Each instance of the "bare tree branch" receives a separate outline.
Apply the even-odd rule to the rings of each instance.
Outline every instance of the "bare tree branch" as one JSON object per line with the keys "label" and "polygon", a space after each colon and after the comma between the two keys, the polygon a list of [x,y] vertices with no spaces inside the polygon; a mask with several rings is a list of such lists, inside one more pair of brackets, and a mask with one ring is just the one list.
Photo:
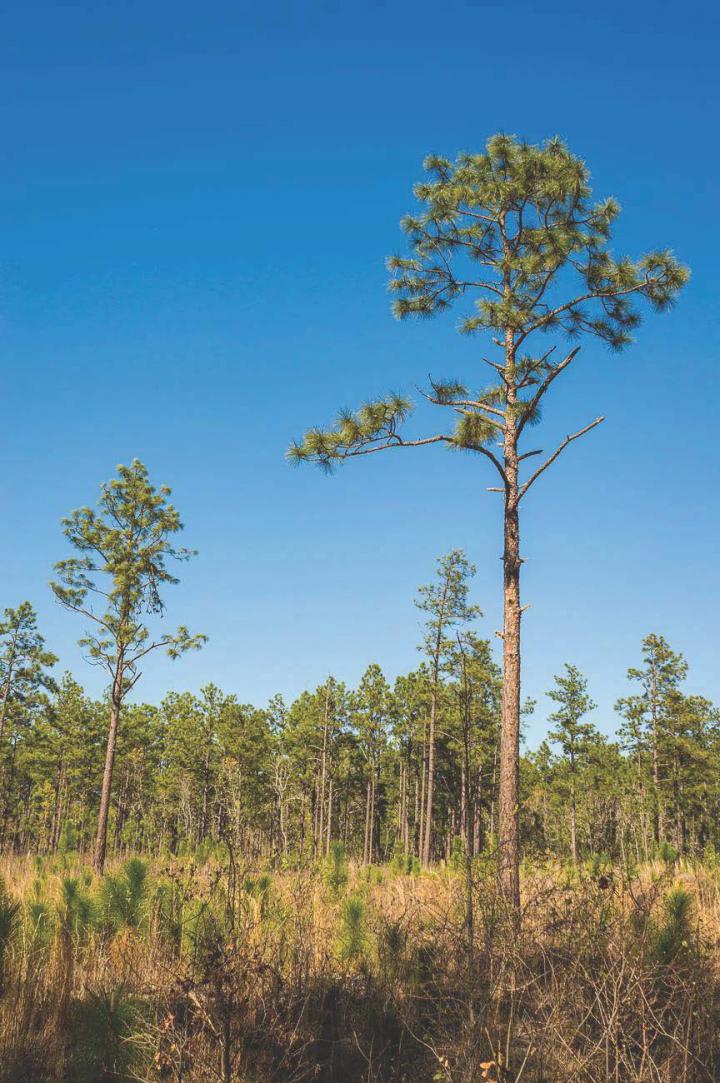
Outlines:
{"label": "bare tree branch", "polygon": [[531,400],[528,402],[526,410],[517,427],[516,433],[516,437],[519,437],[531,415],[549,387],[554,380],[563,370],[569,366],[579,352],[581,347],[577,346],[565,358],[565,359],[554,366],[541,383]]}
{"label": "bare tree branch", "polygon": [[337,458],[342,459],[364,455],[379,451],[397,447],[413,447],[442,442],[453,444],[455,440],[450,436],[439,434],[435,436],[409,441],[403,440],[398,434],[390,434],[387,438],[387,442],[371,447],[361,447],[355,450],[346,450],[337,454]]}
{"label": "bare tree branch", "polygon": [[543,472],[551,466],[570,443],[583,436],[605,420],[604,416],[600,416],[585,427],[572,435],[568,435],[555,451],[529,479],[520,488],[518,495],[518,503]]}
{"label": "bare tree branch", "polygon": [[481,445],[468,447],[468,450],[472,450],[485,455],[495,466],[503,482],[504,488],[500,491],[505,491],[509,486],[508,479],[505,470],[497,457],[487,448]]}

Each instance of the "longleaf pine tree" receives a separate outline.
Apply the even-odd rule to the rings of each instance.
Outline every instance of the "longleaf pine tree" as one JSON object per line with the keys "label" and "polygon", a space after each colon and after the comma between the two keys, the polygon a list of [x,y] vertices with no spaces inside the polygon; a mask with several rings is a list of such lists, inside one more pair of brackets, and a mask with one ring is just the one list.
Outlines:
{"label": "longleaf pine tree", "polygon": [[152,485],[146,467],[136,459],[129,467],[119,465],[116,478],[103,485],[97,511],[86,507],[75,511],[63,521],[64,535],[80,555],[56,563],[57,580],[50,585],[60,605],[79,614],[89,621],[92,629],[79,641],[89,661],[105,669],[110,676],[110,715],[94,859],[96,871],[103,873],[107,843],[107,830],[118,729],[123,701],[140,677],[142,661],[155,650],[163,649],[172,659],[203,644],[205,635],[192,635],[183,625],[174,632],[151,634],[147,617],[161,615],[165,607],[161,592],[164,587],[179,582],[167,568],[168,559],[185,560],[194,555],[190,550],[173,546],[172,537],[183,528],[177,510],[168,500],[171,489]]}
{"label": "longleaf pine tree", "polygon": [[434,783],[435,779],[435,751],[441,666],[448,647],[448,636],[455,626],[468,622],[480,615],[480,608],[468,602],[469,582],[476,570],[461,550],[454,550],[437,561],[437,581],[421,587],[415,605],[428,615],[422,648],[428,660],[430,675],[430,707],[427,732],[427,776],[425,802],[420,804],[424,811],[424,823],[421,827],[421,859],[426,866],[430,863],[432,851]]}
{"label": "longleaf pine tree", "polygon": [[21,603],[17,609],[7,608],[0,622],[0,743],[2,739],[8,710],[15,704],[26,706],[44,690],[55,691],[55,681],[46,670],[57,663],[56,655],[46,649],[44,638],[38,631],[36,613],[28,601]]}
{"label": "longleaf pine tree", "polygon": [[[499,778],[498,887],[513,909],[519,913],[519,788],[521,573],[520,505],[532,487],[569,445],[602,423],[602,415],[580,425],[546,455],[534,445],[526,449],[523,440],[538,419],[546,395],[580,353],[577,340],[590,335],[618,351],[628,344],[641,316],[635,302],[644,301],[659,312],[670,307],[689,275],[669,250],[656,250],[635,261],[613,256],[608,245],[620,208],[613,198],[593,204],[587,166],[556,137],[536,146],[502,134],[490,138],[484,153],[460,155],[455,162],[434,155],[425,161],[426,179],[414,188],[420,208],[401,222],[411,251],[389,260],[396,317],[431,317],[457,302],[467,306],[460,323],[461,333],[489,335],[493,356],[479,356],[469,379],[431,380],[423,395],[453,421],[428,435],[407,434],[404,427],[413,406],[405,397],[390,395],[341,415],[329,429],[312,428],[288,453],[294,461],[314,461],[329,469],[341,460],[389,449],[439,444],[477,454],[492,465],[503,501],[503,698]],[[566,353],[546,341],[550,332],[576,342]],[[480,367],[488,368],[490,384],[480,386]]]}
{"label": "longleaf pine tree", "polygon": [[549,740],[559,745],[567,761],[569,773],[569,786],[571,853],[573,863],[577,865],[578,857],[577,826],[577,781],[578,771],[593,745],[597,732],[593,724],[583,720],[585,715],[594,710],[596,706],[587,691],[587,680],[575,666],[565,663],[565,674],[555,675],[555,687],[548,692],[548,697],[558,704],[558,708],[548,718],[556,726],[548,734]]}

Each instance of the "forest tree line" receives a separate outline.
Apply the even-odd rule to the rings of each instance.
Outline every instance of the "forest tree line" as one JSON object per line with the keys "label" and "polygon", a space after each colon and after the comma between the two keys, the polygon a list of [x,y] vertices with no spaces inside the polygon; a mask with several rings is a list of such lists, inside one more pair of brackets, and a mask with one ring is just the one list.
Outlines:
{"label": "forest tree line", "polygon": [[[210,683],[197,694],[170,692],[159,705],[126,703],[117,739],[107,833],[108,853],[194,853],[223,847],[246,860],[291,864],[324,857],[336,841],[361,863],[399,859],[407,869],[463,855],[493,854],[496,849],[501,677],[489,643],[473,628],[479,611],[467,601],[473,568],[459,550],[439,560],[434,582],[420,589],[416,602],[424,621],[420,665],[390,682],[378,664],[369,665],[355,689],[332,677],[287,705],[278,694],[263,708],[246,704]],[[669,847],[689,856],[720,846],[720,713],[706,698],[685,691],[688,664],[660,635],[647,635],[628,674],[628,694],[617,702],[616,734],[609,738],[598,727],[586,677],[567,664],[547,691],[553,705],[548,735],[536,751],[525,751],[521,761],[521,835],[523,854],[580,860],[602,852],[616,860],[641,861]],[[100,809],[110,696],[94,700],[69,673],[54,679],[55,657],[46,647],[31,606],[24,602],[0,621],[0,843],[6,852],[91,850]]]}

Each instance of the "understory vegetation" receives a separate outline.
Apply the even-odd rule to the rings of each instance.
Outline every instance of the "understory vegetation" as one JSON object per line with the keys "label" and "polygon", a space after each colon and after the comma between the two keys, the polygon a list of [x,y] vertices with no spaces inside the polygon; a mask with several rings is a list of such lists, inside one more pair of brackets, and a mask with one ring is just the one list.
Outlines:
{"label": "understory vegetation", "polygon": [[480,857],[468,863],[459,852],[448,863],[424,872],[401,857],[384,866],[349,864],[339,843],[327,859],[283,871],[246,867],[229,851],[147,862],[135,856],[113,866],[100,879],[78,855],[6,858],[0,905],[0,1080],[4,1083],[94,1083],[106,1080],[185,1081],[403,1081],[551,1083],[715,1080],[720,1072],[720,987],[716,944],[720,923],[720,867],[676,861],[672,855],[638,868],[614,866],[604,859],[579,864],[537,863],[523,870],[523,920],[520,930],[494,890],[492,862]]}

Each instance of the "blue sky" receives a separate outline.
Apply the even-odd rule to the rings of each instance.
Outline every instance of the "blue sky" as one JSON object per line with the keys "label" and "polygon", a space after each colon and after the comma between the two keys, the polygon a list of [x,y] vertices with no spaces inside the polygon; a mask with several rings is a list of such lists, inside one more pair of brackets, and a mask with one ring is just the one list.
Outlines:
{"label": "blue sky", "polygon": [[709,4],[603,4],[379,3],[4,3],[0,12],[0,371],[2,375],[3,514],[0,518],[0,606],[32,601],[50,645],[93,692],[101,683],[74,646],[82,623],[57,608],[47,588],[53,562],[66,554],[58,520],[72,508],[91,502],[117,463],[140,457],[158,481],[171,484],[186,525],[185,542],[201,550],[169,597],[168,618],[211,636],[204,652],[176,663],[154,659],[137,690],[146,699],[211,680],[257,704],[279,690],[288,697],[332,674],[353,683],[373,660],[391,676],[417,665],[418,617],[411,600],[443,552],[461,546],[478,567],[474,590],[488,637],[500,626],[500,511],[485,464],[430,448],[352,462],[331,478],[284,463],[284,447],[307,427],[386,389],[409,390],[429,372],[477,381],[482,343],[456,335],[454,315],[429,323],[397,324],[390,315],[383,258],[403,245],[398,227],[425,155],[478,149],[498,129],[536,140],[558,132],[590,164],[597,195],[615,195],[624,207],[614,245],[619,253],[670,245],[694,271],[677,310],[647,320],[630,351],[619,357],[590,342],[545,413],[543,445],[603,413],[608,419],[540,482],[525,505],[525,693],[539,700],[529,738],[541,737],[549,705],[543,694],[566,660],[586,671],[604,729],[646,632],[657,631],[688,656],[692,689],[720,699],[718,668],[718,290],[718,15]]}

